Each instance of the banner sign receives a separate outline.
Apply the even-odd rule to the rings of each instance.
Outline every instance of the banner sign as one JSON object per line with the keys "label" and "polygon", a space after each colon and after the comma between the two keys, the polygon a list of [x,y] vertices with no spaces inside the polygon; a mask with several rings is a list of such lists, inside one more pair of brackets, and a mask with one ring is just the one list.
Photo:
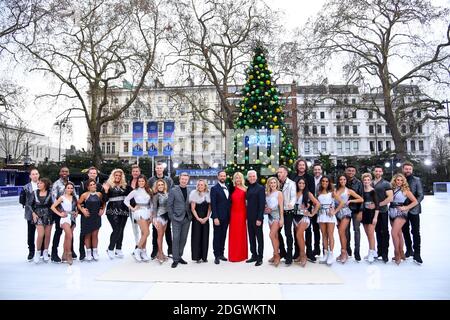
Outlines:
{"label": "banner sign", "polygon": [[164,128],[163,149],[163,155],[166,156],[173,156],[173,152],[174,134],[174,124],[173,120],[168,122],[164,122]]}
{"label": "banner sign", "polygon": [[152,157],[157,156],[158,156],[158,122],[148,122],[147,125],[147,129],[148,139],[147,137],[148,145],[148,155]]}
{"label": "banner sign", "polygon": [[135,156],[142,156],[143,154],[143,122],[133,122],[132,145],[133,143],[132,150],[132,155]]}

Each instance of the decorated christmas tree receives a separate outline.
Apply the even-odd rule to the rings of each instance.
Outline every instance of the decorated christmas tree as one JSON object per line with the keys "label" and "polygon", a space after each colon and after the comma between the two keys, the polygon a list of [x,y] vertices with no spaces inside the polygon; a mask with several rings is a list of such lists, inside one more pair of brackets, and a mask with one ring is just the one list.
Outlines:
{"label": "decorated christmas tree", "polygon": [[[259,47],[255,49],[254,56],[250,66],[246,71],[247,80],[242,92],[243,98],[237,106],[238,116],[235,120],[234,128],[246,130],[252,129],[259,130],[268,130],[270,136],[272,132],[278,132],[280,140],[275,142],[279,144],[279,148],[275,149],[270,148],[270,141],[267,156],[273,160],[276,156],[279,160],[279,165],[284,165],[290,169],[297,157],[296,151],[292,144],[288,135],[284,121],[285,117],[283,110],[283,106],[280,101],[280,95],[272,78],[272,72],[269,70],[267,60],[262,48]],[[276,168],[270,165],[268,166],[263,164],[258,160],[254,161],[255,156],[255,148],[249,148],[249,143],[246,139],[243,143],[238,135],[238,138],[234,144],[234,150],[236,155],[238,148],[245,148],[245,163],[237,163],[235,160],[227,159],[227,163],[226,172],[229,179],[238,171],[246,175],[248,170],[255,170],[258,172],[259,182],[265,184],[267,177],[276,173]],[[261,166],[268,167],[269,175],[261,173]]]}

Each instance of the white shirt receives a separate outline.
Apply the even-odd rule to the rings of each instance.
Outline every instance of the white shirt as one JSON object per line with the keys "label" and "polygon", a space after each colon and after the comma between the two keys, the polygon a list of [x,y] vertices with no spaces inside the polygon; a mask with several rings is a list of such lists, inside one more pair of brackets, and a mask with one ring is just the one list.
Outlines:
{"label": "white shirt", "polygon": [[37,182],[35,182],[31,181],[32,191],[34,191],[38,189]]}
{"label": "white shirt", "polygon": [[319,188],[320,179],[322,178],[322,174],[321,176],[317,177],[314,176],[315,184],[315,194],[316,196]]}
{"label": "white shirt", "polygon": [[223,184],[219,182],[218,182],[219,184],[222,188],[225,194],[227,199],[229,198],[229,193],[228,189],[225,184]]}

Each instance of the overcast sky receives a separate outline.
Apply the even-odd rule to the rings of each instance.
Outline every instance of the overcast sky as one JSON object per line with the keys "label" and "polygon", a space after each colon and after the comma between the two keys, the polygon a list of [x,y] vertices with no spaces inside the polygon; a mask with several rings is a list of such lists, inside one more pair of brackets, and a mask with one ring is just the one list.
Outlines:
{"label": "overcast sky", "polygon": [[[51,79],[47,79],[35,73],[29,73],[17,66],[9,67],[3,64],[2,68],[5,73],[10,75],[11,79],[16,79],[23,86],[29,90],[29,101],[30,105],[27,109],[27,113],[23,116],[30,122],[30,128],[52,137],[56,144],[59,136],[52,127],[58,112],[48,104],[41,102],[35,103],[32,97],[46,91],[54,91],[56,87],[56,83],[52,83]],[[312,1],[300,0],[266,0],[266,3],[274,9],[278,9],[284,11],[283,21],[286,29],[291,30],[304,24],[309,16],[317,14],[326,0],[316,0]],[[72,119],[74,132],[72,136],[66,136],[65,142],[68,148],[72,143],[79,149],[86,148],[87,128],[84,119]],[[450,6],[450,0],[434,0],[433,2],[438,5],[446,6]],[[340,77],[335,74],[336,78],[329,78],[330,83],[342,81]],[[63,110],[64,106],[60,106],[60,110]]]}

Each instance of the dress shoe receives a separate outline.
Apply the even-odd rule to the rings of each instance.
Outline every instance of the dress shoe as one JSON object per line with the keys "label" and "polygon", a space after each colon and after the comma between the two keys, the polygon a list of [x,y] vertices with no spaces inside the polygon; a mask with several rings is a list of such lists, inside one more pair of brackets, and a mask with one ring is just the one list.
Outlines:
{"label": "dress shoe", "polygon": [[28,262],[29,261],[32,261],[34,257],[35,253],[34,251],[29,251],[29,253],[27,257]]}
{"label": "dress shoe", "polygon": [[258,260],[254,257],[249,258],[251,259],[246,260],[246,263],[250,263],[255,262]]}
{"label": "dress shoe", "polygon": [[220,260],[224,261],[228,261],[228,259],[222,255],[222,256],[219,257]]}
{"label": "dress shoe", "polygon": [[220,265],[220,259],[216,257],[214,261],[214,263],[218,265],[219,263]]}
{"label": "dress shoe", "polygon": [[57,263],[61,263],[61,259],[59,258],[57,254],[52,254],[51,257],[51,261]]}
{"label": "dress shoe", "polygon": [[78,256],[77,256],[75,252],[71,252],[73,253],[71,255],[73,259],[77,259]]}
{"label": "dress shoe", "polygon": [[316,258],[313,253],[308,254],[306,256],[308,261],[313,262],[311,263],[315,263],[317,259]]}
{"label": "dress shoe", "polygon": [[205,263],[207,263],[209,261],[206,259],[201,260]]}
{"label": "dress shoe", "polygon": [[178,266],[178,262],[176,262],[174,261],[171,266],[171,268],[176,268]]}
{"label": "dress shoe", "polygon": [[286,265],[291,265],[293,261],[292,257],[286,257],[285,262]]}
{"label": "dress shoe", "polygon": [[348,248],[347,251],[347,253],[349,257],[352,256],[352,252],[351,248]]}
{"label": "dress shoe", "polygon": [[407,249],[405,253],[404,252],[404,256],[407,258],[415,256],[414,255],[414,253],[412,249]]}
{"label": "dress shoe", "polygon": [[152,252],[151,253],[151,258],[152,260],[155,259],[158,253],[158,249],[153,248]]}
{"label": "dress shoe", "polygon": [[320,248],[315,248],[313,252],[313,255],[316,256],[320,256]]}
{"label": "dress shoe", "polygon": [[255,265],[256,266],[260,266],[264,263],[263,262],[262,260],[258,260]]}
{"label": "dress shoe", "polygon": [[80,255],[79,260],[82,261],[86,258],[86,256],[85,252],[80,252]]}
{"label": "dress shoe", "polygon": [[180,258],[179,263],[183,264],[185,264],[183,265],[188,264],[184,259]]}
{"label": "dress shoe", "polygon": [[355,260],[359,262],[360,260],[361,262],[361,257],[359,251],[356,251],[355,249],[354,256]]}
{"label": "dress shoe", "polygon": [[423,262],[421,258],[420,254],[419,254],[416,252],[414,252],[414,254],[413,259],[416,264],[421,265]]}
{"label": "dress shoe", "polygon": [[382,261],[385,263],[387,263],[389,260],[387,255],[382,255]]}

